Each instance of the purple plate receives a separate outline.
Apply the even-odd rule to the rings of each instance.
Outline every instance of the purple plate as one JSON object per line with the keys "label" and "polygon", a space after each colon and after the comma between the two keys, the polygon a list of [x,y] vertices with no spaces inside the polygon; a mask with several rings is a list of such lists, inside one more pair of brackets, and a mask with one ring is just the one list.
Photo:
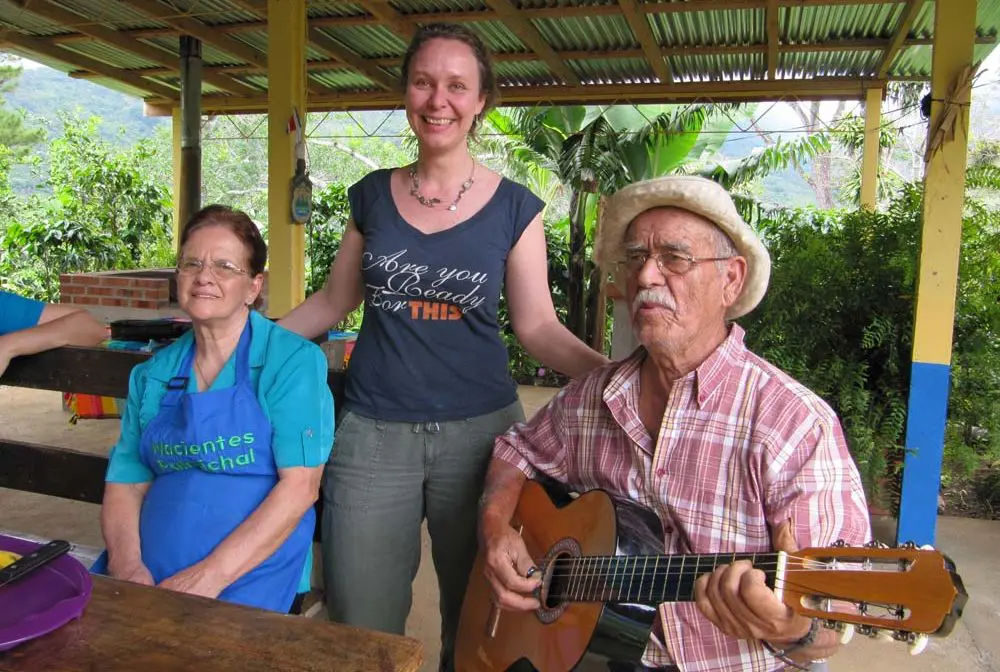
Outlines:
{"label": "purple plate", "polygon": [[[83,565],[69,555],[65,554],[12,583],[0,588],[0,651],[4,651],[24,642],[49,633],[82,614],[92,592],[92,580]],[[24,555],[29,554],[42,545],[0,534],[0,549]]]}

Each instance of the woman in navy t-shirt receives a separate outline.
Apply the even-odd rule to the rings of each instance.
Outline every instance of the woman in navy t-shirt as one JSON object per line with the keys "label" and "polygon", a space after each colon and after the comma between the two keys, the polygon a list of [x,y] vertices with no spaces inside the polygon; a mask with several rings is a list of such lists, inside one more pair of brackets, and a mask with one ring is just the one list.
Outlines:
{"label": "woman in navy t-shirt", "polygon": [[608,362],[558,323],[549,288],[541,199],[478,163],[469,151],[469,140],[495,99],[496,86],[489,56],[481,40],[463,25],[435,24],[420,28],[403,59],[402,74],[407,118],[420,146],[417,161],[407,167],[372,172],[349,189],[351,216],[326,285],[285,317],[281,324],[310,338],[319,337],[364,301],[364,318],[351,360],[343,413],[324,480],[323,549],[327,605],[333,621],[402,634],[411,603],[411,584],[420,562],[420,524],[427,519],[440,589],[442,622],[441,669],[453,669],[454,640],[467,581],[475,557],[477,505],[495,437],[523,418],[498,321],[499,293],[506,290],[512,328],[526,350],[546,366],[574,377]]}

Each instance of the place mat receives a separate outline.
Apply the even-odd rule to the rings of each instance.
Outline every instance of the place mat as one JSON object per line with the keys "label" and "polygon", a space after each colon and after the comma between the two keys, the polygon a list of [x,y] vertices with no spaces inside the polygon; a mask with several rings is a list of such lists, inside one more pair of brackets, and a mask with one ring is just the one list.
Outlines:
{"label": "place mat", "polygon": [[[19,580],[0,588],[0,651],[8,650],[24,642],[49,633],[81,615],[91,596],[92,580],[85,567],[67,553],[37,569]],[[23,555],[30,554],[42,545],[36,543],[0,534],[0,549]]]}

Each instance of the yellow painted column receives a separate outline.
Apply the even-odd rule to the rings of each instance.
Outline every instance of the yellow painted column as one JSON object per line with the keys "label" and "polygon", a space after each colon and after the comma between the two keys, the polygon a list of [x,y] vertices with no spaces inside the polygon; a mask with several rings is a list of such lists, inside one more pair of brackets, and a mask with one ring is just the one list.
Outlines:
{"label": "yellow painted column", "polygon": [[880,135],[882,88],[874,88],[866,90],[865,105],[865,125],[862,166],[860,203],[861,207],[874,210],[877,204],[877,179],[879,167],[880,151]]}
{"label": "yellow painted column", "polygon": [[181,172],[182,168],[182,115],[180,105],[172,109],[172,192],[173,214],[173,239],[175,249],[179,249],[180,229],[182,225],[181,218],[181,194],[183,181]]}
{"label": "yellow painted column", "polygon": [[269,53],[268,58],[268,241],[269,245],[268,316],[281,317],[305,299],[305,239],[303,226],[291,221],[291,186],[295,165],[295,136],[287,131],[287,124],[295,108],[300,112],[301,124],[305,125],[306,97],[305,49],[307,29],[306,0],[268,0]]}
{"label": "yellow painted column", "polygon": [[[947,411],[962,224],[970,91],[963,91],[952,104],[958,107],[953,139],[945,140],[940,150],[930,156],[925,172],[922,233],[910,387],[905,445],[905,456],[897,540],[924,544],[934,543]],[[976,31],[977,0],[951,0],[944,11],[936,11],[931,89],[932,102],[929,139],[947,107],[942,103],[953,95],[952,87],[964,69],[973,63],[973,50]]]}

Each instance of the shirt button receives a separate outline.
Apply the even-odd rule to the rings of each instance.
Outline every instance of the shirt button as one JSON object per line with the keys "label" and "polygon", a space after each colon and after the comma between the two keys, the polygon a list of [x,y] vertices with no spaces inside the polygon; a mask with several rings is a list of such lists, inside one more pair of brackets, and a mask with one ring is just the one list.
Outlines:
{"label": "shirt button", "polygon": [[656,471],[656,475],[661,478],[664,477],[665,473],[665,469],[659,467]]}
{"label": "shirt button", "polygon": [[673,527],[669,525],[665,525],[663,529],[664,529],[664,533],[667,535],[673,534],[674,530],[674,528]]}

